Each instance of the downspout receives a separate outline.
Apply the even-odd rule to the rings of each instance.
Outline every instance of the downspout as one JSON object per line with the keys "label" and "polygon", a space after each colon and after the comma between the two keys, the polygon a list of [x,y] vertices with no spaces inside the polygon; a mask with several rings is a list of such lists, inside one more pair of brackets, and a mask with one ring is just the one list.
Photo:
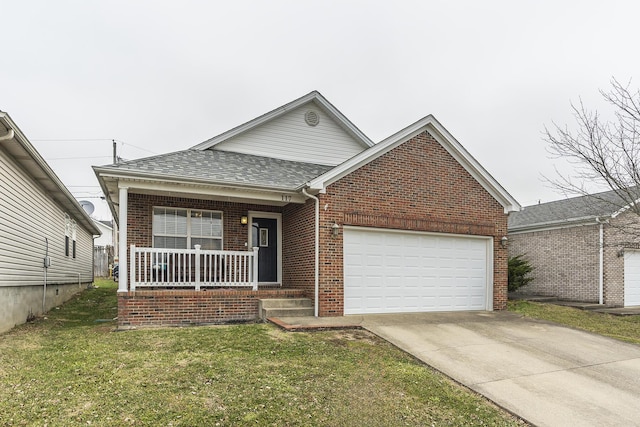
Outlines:
{"label": "downspout", "polygon": [[43,295],[42,310],[42,312],[43,316],[46,311],[45,312],[46,303],[46,299],[47,277],[47,271],[49,266],[48,263],[48,238],[45,237],[45,256],[43,261],[44,271]]}
{"label": "downspout", "polygon": [[317,317],[319,316],[319,250],[319,198],[308,193],[305,188],[302,188],[302,193],[308,198],[312,198],[315,202],[315,243],[314,276],[314,316]]}
{"label": "downspout", "polygon": [[604,225],[607,221],[602,221],[598,218],[596,218],[596,221],[599,225],[599,304],[602,305],[603,303],[604,276],[604,233],[603,229]]}

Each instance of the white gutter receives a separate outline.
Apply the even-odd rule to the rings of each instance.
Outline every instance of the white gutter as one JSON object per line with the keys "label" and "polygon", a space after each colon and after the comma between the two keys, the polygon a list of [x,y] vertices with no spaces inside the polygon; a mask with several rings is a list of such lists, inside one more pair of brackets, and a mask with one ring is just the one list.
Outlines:
{"label": "white gutter", "polygon": [[608,221],[602,221],[598,218],[596,218],[596,221],[599,225],[599,304],[602,305],[603,303],[604,276],[604,237],[603,226]]}
{"label": "white gutter", "polygon": [[14,133],[13,129],[9,129],[7,134],[0,136],[0,141],[3,141],[12,139],[14,137]]}
{"label": "white gutter", "polygon": [[319,316],[319,250],[319,198],[308,193],[305,188],[302,188],[302,193],[308,198],[312,198],[315,202],[315,239],[314,282],[314,316],[317,317]]}

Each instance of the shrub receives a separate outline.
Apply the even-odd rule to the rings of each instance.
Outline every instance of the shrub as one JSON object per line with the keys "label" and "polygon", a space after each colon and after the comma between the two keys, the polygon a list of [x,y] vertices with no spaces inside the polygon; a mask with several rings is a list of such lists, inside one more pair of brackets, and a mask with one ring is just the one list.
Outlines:
{"label": "shrub", "polygon": [[525,255],[519,255],[514,257],[510,257],[508,260],[508,291],[511,292],[515,291],[521,287],[526,285],[535,278],[528,276],[534,269],[527,260],[521,258]]}

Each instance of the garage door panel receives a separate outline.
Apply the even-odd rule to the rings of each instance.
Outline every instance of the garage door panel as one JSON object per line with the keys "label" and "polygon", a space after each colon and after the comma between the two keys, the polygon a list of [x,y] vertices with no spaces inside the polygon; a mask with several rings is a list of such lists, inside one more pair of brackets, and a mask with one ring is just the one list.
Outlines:
{"label": "garage door panel", "polygon": [[624,255],[624,306],[636,306],[640,305],[640,251],[625,250]]}
{"label": "garage door panel", "polygon": [[344,235],[345,264],[345,314],[399,312],[466,310],[486,310],[487,280],[487,243],[486,239],[353,228],[345,228]]}

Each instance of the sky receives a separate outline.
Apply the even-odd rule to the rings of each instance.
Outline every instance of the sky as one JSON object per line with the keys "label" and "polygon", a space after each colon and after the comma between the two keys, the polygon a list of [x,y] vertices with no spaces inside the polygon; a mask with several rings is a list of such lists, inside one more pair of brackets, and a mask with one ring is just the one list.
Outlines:
{"label": "sky", "polygon": [[431,113],[522,206],[565,198],[543,178],[555,177],[556,170],[569,175],[574,167],[562,159],[552,159],[542,136],[546,125],[575,126],[570,104],[582,101],[591,110],[607,109],[598,90],[609,90],[612,77],[638,88],[637,19],[640,14],[639,1],[571,1],[322,1],[88,0],[66,1],[1,0],[0,110],[7,112],[73,194],[96,205],[95,218],[111,219],[91,166],[112,162],[112,141],[116,140],[119,157],[131,159],[186,149],[317,89],[375,143]]}

